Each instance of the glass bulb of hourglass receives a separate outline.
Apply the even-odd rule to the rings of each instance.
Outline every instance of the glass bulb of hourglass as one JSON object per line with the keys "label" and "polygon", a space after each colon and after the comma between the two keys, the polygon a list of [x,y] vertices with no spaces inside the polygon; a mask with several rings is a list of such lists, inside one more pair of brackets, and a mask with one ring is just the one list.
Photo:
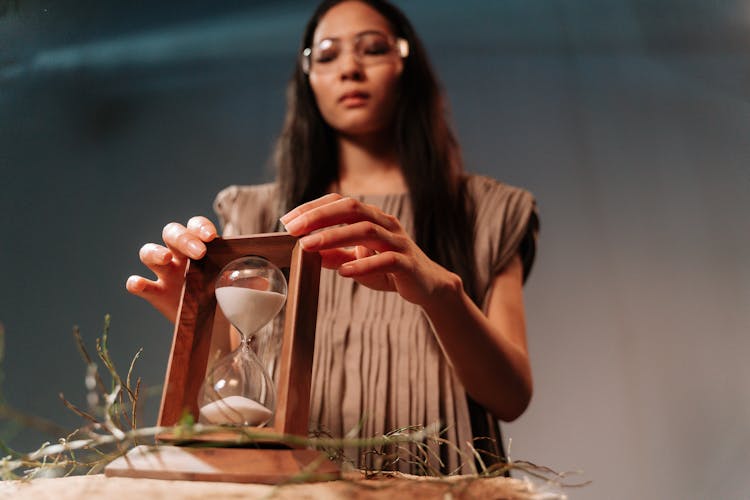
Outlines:
{"label": "glass bulb of hourglass", "polygon": [[205,379],[198,398],[200,410],[200,421],[213,424],[262,426],[270,420],[275,410],[275,388],[272,378],[257,355],[257,333],[277,316],[285,303],[287,288],[286,280],[280,269],[264,258],[252,256],[237,259],[229,263],[220,273],[216,283],[216,299],[223,313],[239,332],[241,337],[239,347],[215,363]]}

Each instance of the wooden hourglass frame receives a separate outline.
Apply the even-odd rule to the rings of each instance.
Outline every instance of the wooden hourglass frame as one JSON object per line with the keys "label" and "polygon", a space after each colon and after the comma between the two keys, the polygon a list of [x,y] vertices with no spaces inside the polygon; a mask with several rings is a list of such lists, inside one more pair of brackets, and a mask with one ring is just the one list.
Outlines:
{"label": "wooden hourglass frame", "polygon": [[[217,304],[214,287],[218,275],[228,263],[242,256],[261,256],[283,270],[288,270],[288,288],[276,387],[276,408],[273,420],[263,427],[251,427],[252,433],[289,434],[306,437],[308,433],[309,404],[320,272],[320,254],[305,252],[294,237],[285,233],[270,233],[246,237],[219,238],[207,244],[207,254],[200,260],[190,260],[186,270],[186,277],[168,365],[158,421],[158,425],[167,427],[177,425],[187,411],[198,422],[198,393],[206,375],[210,357],[218,337],[231,335],[230,324]],[[191,441],[200,443],[200,447],[162,446],[148,450],[138,447],[111,463],[104,471],[109,476],[140,477],[218,481],[273,483],[285,481],[320,459],[320,454],[314,450],[292,449],[267,439],[260,448],[210,447],[211,443],[224,445],[240,442],[241,435],[229,427],[226,432],[191,436]],[[316,470],[327,477],[336,474],[337,468],[325,460]],[[167,443],[181,441],[179,436],[163,432],[156,440]]]}

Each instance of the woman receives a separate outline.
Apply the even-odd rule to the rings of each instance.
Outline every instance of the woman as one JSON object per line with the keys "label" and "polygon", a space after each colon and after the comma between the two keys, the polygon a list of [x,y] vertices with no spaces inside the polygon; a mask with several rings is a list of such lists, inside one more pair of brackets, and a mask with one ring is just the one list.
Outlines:
{"label": "woman", "polygon": [[[527,408],[533,388],[526,344],[522,287],[533,261],[537,219],[531,194],[486,178],[463,175],[459,150],[445,117],[443,99],[422,46],[409,22],[399,10],[383,0],[328,0],[320,5],[305,29],[301,52],[288,93],[288,113],[277,148],[278,182],[259,186],[230,187],[219,194],[214,205],[228,236],[277,230],[279,222],[309,251],[319,251],[323,258],[311,405],[311,425],[340,436],[361,423],[363,435],[377,435],[408,425],[425,425],[440,421],[447,427],[444,437],[455,445],[438,451],[448,471],[456,470],[471,452],[466,444],[474,437],[498,438],[497,418],[508,421],[516,418]],[[206,217],[193,217],[185,227],[173,222],[163,229],[164,246],[148,243],[140,251],[141,261],[158,276],[156,282],[135,275],[127,281],[127,290],[144,298],[174,321],[187,258],[202,258],[206,243],[218,235],[214,226]],[[497,456],[503,454],[498,441],[477,440],[475,446]]]}

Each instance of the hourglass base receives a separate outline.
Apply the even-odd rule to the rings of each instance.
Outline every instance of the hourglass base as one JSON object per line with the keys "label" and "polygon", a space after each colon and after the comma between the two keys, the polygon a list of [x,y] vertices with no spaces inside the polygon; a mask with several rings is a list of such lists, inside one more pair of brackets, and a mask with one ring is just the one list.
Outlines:
{"label": "hourglass base", "polygon": [[239,447],[249,447],[250,443],[246,438],[247,431],[252,434],[252,444],[257,448],[292,448],[292,446],[284,445],[278,442],[278,431],[269,427],[259,427],[225,426],[223,431],[197,434],[192,436],[188,439],[183,435],[172,432],[167,432],[159,433],[156,437],[157,442],[164,444],[190,445],[197,444],[204,446]]}
{"label": "hourglass base", "polygon": [[247,483],[276,484],[304,478],[305,481],[324,481],[337,479],[340,475],[338,466],[321,455],[319,451],[302,449],[289,450],[222,448],[190,448],[165,445],[156,447],[142,445],[130,450],[126,455],[115,460],[105,468],[105,476],[175,480],[190,480]]}

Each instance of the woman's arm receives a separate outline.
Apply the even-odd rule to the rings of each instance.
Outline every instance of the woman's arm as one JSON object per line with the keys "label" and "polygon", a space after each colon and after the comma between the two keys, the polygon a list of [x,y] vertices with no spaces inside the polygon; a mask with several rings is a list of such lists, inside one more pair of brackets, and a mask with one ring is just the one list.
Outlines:
{"label": "woman's arm", "polygon": [[522,290],[522,268],[520,256],[516,256],[505,270],[495,278],[491,288],[487,316],[475,305],[465,292],[460,278],[430,259],[405,232],[396,218],[373,206],[335,194],[330,194],[296,208],[280,219],[290,233],[299,236],[306,235],[300,241],[305,250],[321,252],[323,265],[374,289],[395,291],[407,300],[421,306],[432,323],[438,340],[468,393],[495,415],[504,420],[513,420],[522,413],[530,401],[532,386],[526,343]]}
{"label": "woman's arm", "polygon": [[521,415],[529,404],[533,388],[530,364],[527,349],[522,287],[523,271],[520,255],[516,255],[502,272],[495,277],[489,292],[488,312],[486,316],[473,302],[464,291],[460,278],[456,276],[443,292],[435,295],[423,305],[444,351],[469,394],[497,417],[505,421],[512,421]]}

